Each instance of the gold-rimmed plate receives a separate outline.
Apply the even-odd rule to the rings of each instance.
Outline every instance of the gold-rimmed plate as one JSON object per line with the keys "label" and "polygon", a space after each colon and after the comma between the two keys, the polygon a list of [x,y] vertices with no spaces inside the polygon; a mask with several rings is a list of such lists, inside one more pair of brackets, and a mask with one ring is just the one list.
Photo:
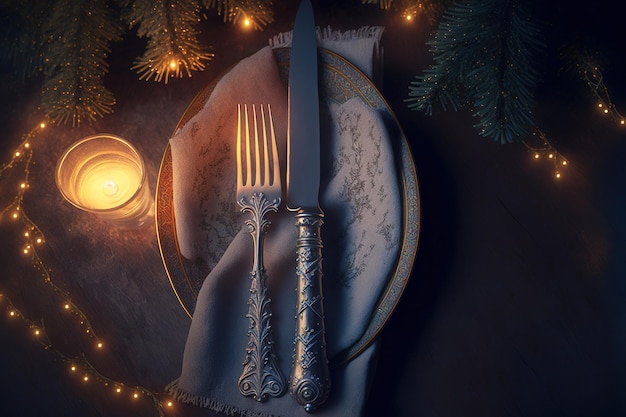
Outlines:
{"label": "gold-rimmed plate", "polygon": [[[402,228],[399,254],[394,267],[387,278],[385,287],[365,331],[359,340],[337,358],[331,358],[333,363],[342,363],[352,359],[369,346],[383,328],[400,299],[409,280],[419,240],[421,208],[417,175],[413,159],[405,136],[395,116],[381,94],[369,79],[358,69],[339,55],[323,48],[320,53],[320,61],[322,65],[322,96],[335,103],[343,103],[354,97],[358,97],[370,107],[378,110],[385,120],[396,161],[398,178],[402,188]],[[181,255],[176,234],[172,184],[172,168],[171,151],[168,143],[164,152],[159,171],[156,192],[156,228],[159,247],[164,265],[174,293],[186,313],[191,317],[196,303],[198,293],[209,270],[202,264],[188,260]],[[178,123],[177,130],[183,126],[202,108],[219,80],[218,78],[201,90],[188,107]],[[290,48],[279,48],[274,51],[280,71],[281,80],[287,85]]]}

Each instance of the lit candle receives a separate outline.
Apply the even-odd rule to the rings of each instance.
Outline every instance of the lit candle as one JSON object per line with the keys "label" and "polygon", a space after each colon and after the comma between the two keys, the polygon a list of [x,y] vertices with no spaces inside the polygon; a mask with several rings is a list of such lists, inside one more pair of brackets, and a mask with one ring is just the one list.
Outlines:
{"label": "lit candle", "polygon": [[119,137],[107,133],[87,137],[70,146],[61,157],[57,166],[56,175],[57,185],[63,196],[73,205],[88,212],[94,213],[108,222],[124,227],[140,227],[153,217],[153,200],[147,182],[145,167],[142,157],[130,143]]}

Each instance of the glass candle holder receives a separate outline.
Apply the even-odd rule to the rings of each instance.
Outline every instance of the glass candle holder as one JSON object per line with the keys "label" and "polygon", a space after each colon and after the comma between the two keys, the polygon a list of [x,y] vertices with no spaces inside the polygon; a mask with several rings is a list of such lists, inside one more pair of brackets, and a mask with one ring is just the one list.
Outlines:
{"label": "glass candle holder", "polygon": [[136,228],[145,224],[154,217],[154,201],[148,185],[144,161],[136,149],[128,142],[122,138],[111,134],[98,134],[84,138],[70,146],[63,154],[58,162],[56,170],[56,185],[66,200],[79,209],[92,213],[112,224],[127,228]]}

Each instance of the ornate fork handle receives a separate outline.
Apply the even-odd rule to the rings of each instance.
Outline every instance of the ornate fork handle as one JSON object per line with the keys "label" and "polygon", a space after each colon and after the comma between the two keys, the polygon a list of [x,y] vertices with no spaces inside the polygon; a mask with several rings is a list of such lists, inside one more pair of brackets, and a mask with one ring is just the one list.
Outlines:
{"label": "ornate fork handle", "polygon": [[254,193],[251,197],[249,203],[244,197],[238,200],[242,212],[250,212],[253,217],[245,222],[253,239],[254,253],[253,268],[251,272],[251,285],[247,316],[251,322],[248,333],[249,339],[246,350],[246,356],[243,365],[243,371],[238,382],[240,392],[245,396],[252,396],[258,401],[263,401],[269,396],[280,396],[285,392],[286,388],[285,380],[278,366],[273,346],[274,342],[272,338],[270,320],[272,315],[269,306],[271,300],[267,295],[267,289],[265,285],[265,271],[263,263],[263,244],[266,231],[271,222],[264,218],[269,211],[277,211],[282,199],[278,198],[270,202],[263,193]]}
{"label": "ornate fork handle", "polygon": [[320,231],[323,221],[323,214],[300,210],[296,215],[296,225],[298,229],[296,266],[296,273],[298,277],[297,294],[296,333],[294,343],[294,355],[292,367],[290,392],[297,402],[303,406],[308,413],[326,401],[330,390],[330,376],[326,350],[322,281],[322,242]]}

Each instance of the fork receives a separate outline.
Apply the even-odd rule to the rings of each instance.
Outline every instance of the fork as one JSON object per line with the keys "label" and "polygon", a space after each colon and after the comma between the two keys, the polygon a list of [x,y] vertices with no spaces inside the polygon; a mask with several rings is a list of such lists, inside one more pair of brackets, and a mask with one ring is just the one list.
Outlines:
{"label": "fork", "polygon": [[[253,266],[251,272],[251,283],[247,317],[250,322],[246,352],[242,373],[238,382],[240,393],[245,396],[252,396],[258,401],[263,401],[269,396],[280,396],[286,391],[285,380],[277,364],[277,358],[275,354],[270,322],[271,314],[269,306],[271,301],[267,294],[265,269],[263,263],[263,244],[265,235],[271,222],[265,218],[268,213],[277,211],[280,204],[282,191],[277,146],[270,105],[267,105],[267,121],[263,105],[260,106],[260,125],[257,116],[256,106],[252,105],[253,127],[249,123],[248,106],[244,104],[242,118],[242,106],[238,104],[237,142],[236,146],[237,176],[237,200],[242,212],[251,212],[251,219],[245,220],[253,240]],[[250,143],[252,134],[254,144]],[[245,152],[245,161],[241,154]]]}

